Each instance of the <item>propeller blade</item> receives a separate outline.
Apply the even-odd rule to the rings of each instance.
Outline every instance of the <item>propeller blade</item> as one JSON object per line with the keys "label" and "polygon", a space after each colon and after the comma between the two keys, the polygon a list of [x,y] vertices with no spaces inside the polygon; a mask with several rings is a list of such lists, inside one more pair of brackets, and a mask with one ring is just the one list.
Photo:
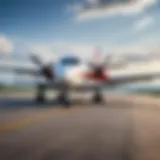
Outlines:
{"label": "propeller blade", "polygon": [[43,66],[43,64],[41,60],[40,61],[40,57],[39,59],[36,55],[31,54],[30,59],[31,57],[32,62],[41,67]]}
{"label": "propeller blade", "polygon": [[53,79],[54,77],[52,70],[52,66],[51,68],[52,63],[48,65],[44,65],[40,58],[38,56],[31,54],[30,59],[31,57],[32,62],[40,67],[40,72],[41,70],[40,74],[49,80]]}
{"label": "propeller blade", "polygon": [[96,49],[93,55],[93,63],[96,65],[101,63],[101,52],[100,48],[96,48]]}
{"label": "propeller blade", "polygon": [[105,56],[104,60],[103,65],[109,66],[111,64],[112,58],[113,55],[109,54],[106,56]]}

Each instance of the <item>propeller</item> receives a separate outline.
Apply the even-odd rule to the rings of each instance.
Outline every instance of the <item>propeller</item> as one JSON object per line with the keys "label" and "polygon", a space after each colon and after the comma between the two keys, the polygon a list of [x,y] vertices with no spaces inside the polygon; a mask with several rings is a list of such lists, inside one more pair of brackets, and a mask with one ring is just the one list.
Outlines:
{"label": "propeller", "polygon": [[33,63],[40,67],[44,66],[43,65],[42,60],[41,62],[40,58],[35,55],[31,54],[30,57]]}
{"label": "propeller", "polygon": [[113,54],[111,55],[112,54],[107,54],[104,59],[103,65],[106,67],[110,67],[108,66],[112,63],[111,62],[113,59],[112,60]]}
{"label": "propeller", "polygon": [[30,57],[32,62],[37,65],[40,69],[40,74],[46,78],[46,79],[50,80],[54,78],[53,71],[52,73],[52,68],[51,64],[47,65],[44,65],[42,61],[38,56],[31,54],[31,56]]}
{"label": "propeller", "polygon": [[91,63],[92,77],[99,79],[105,79],[106,75],[105,77],[105,70],[108,66],[110,63],[111,59],[111,55],[108,55],[103,58],[101,52],[101,51],[98,47],[98,50],[97,48],[93,56],[93,62]]}

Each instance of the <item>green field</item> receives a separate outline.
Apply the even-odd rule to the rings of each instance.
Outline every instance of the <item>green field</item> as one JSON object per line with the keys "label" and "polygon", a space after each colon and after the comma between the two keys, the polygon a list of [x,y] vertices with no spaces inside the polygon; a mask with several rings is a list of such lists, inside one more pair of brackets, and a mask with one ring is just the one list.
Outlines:
{"label": "green field", "polygon": [[136,94],[144,96],[143,95],[151,96],[159,98],[160,96],[160,92],[158,91],[152,91],[148,92],[150,91],[146,92],[142,91],[138,91]]}
{"label": "green field", "polygon": [[[34,92],[35,91],[35,87],[4,87],[0,86],[0,93],[7,93],[22,92]],[[141,96],[146,95],[147,95],[159,98],[160,96],[160,91],[139,91],[141,90],[135,92],[133,93]]]}
{"label": "green field", "polygon": [[0,92],[2,93],[6,93],[9,92],[7,93],[16,92],[26,92],[33,91],[33,88],[27,87],[0,87]]}

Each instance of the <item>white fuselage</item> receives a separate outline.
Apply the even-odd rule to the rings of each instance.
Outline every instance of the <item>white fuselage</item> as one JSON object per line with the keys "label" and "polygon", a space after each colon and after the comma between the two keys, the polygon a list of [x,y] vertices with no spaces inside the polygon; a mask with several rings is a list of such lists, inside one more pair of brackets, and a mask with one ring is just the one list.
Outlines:
{"label": "white fuselage", "polygon": [[84,76],[86,72],[87,73],[89,71],[89,67],[87,65],[83,64],[77,64],[79,65],[71,66],[62,66],[60,70],[59,69],[55,70],[54,71],[55,75],[55,79],[58,81],[64,81],[68,83],[69,85],[73,86],[77,86],[82,85],[87,83],[88,79]]}
{"label": "white fuselage", "polygon": [[[102,82],[97,81],[88,76],[91,72],[92,74],[92,68],[86,63],[81,62],[83,61],[78,61],[78,63],[75,63],[73,60],[75,59],[72,59],[71,64],[69,58],[69,64],[67,60],[67,64],[65,58],[65,63],[61,63],[61,61],[60,61],[55,64],[54,65],[52,69],[54,75],[54,79],[50,81],[49,85],[50,84],[56,88],[60,88],[64,85],[62,84],[67,84],[70,88],[77,89],[77,88],[80,89],[86,88],[85,89],[91,88],[91,89],[102,85]],[[48,81],[46,81],[46,84],[48,84]]]}

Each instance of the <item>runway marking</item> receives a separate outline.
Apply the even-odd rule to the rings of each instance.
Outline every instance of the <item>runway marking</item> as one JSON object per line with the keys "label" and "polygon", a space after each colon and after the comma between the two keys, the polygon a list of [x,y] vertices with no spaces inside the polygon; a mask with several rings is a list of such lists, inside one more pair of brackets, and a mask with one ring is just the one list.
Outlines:
{"label": "runway marking", "polygon": [[58,111],[54,109],[54,110],[51,111],[51,110],[41,114],[39,114],[35,116],[34,116],[21,120],[18,121],[13,123],[5,124],[1,126],[0,127],[0,134],[9,133],[15,131],[16,131],[25,127],[30,126],[43,121],[45,118],[46,120],[52,116],[57,115],[54,118],[60,115],[65,115],[69,113],[72,113],[78,110],[73,109],[75,110],[68,109],[70,110],[58,110]]}

